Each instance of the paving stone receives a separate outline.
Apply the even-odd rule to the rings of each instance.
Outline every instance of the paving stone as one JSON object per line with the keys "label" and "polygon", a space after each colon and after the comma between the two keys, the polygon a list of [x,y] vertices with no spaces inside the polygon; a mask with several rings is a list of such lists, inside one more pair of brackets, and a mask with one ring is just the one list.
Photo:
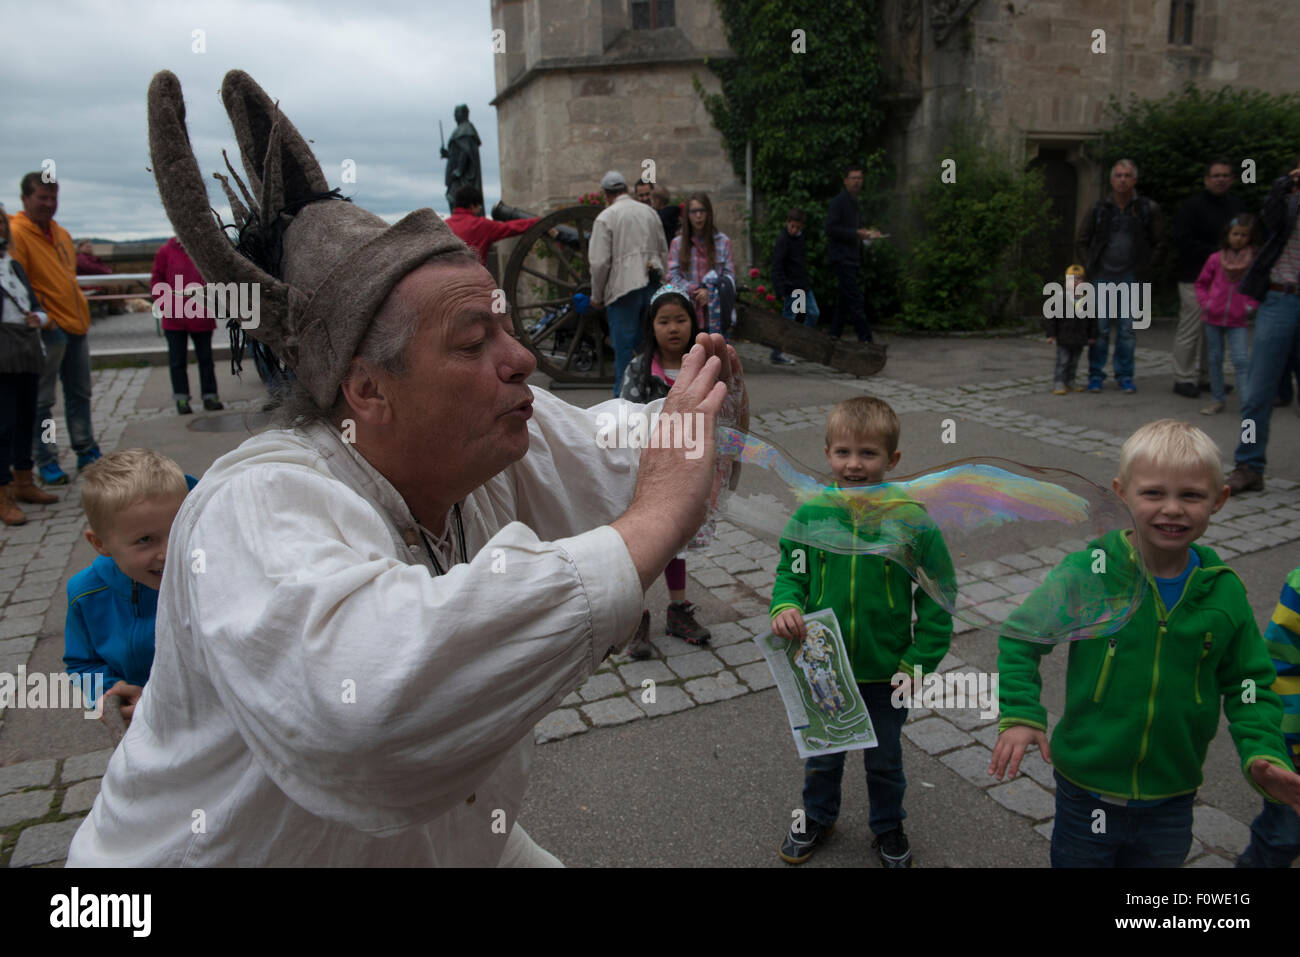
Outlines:
{"label": "paving stone", "polygon": [[645,717],[645,713],[627,696],[607,699],[583,706],[582,711],[597,727],[603,727],[619,725]]}
{"label": "paving stone", "polygon": [[968,607],[1008,595],[1007,590],[996,584],[986,581],[978,580],[964,586],[959,586],[959,600],[962,607]]}
{"label": "paving stone", "polygon": [[775,681],[765,660],[742,666],[736,669],[736,674],[751,690],[758,691],[775,686]]}
{"label": "paving stone", "polygon": [[561,709],[551,712],[534,726],[534,737],[535,743],[540,744],[555,740],[559,740],[589,730],[577,711],[570,709]]}
{"label": "paving stone", "polygon": [[64,794],[59,813],[65,814],[85,812],[90,810],[100,790],[101,779],[91,779],[72,786]]}
{"label": "paving stone", "polygon": [[20,655],[29,656],[35,647],[36,640],[35,636],[20,637],[0,640],[0,657],[6,657],[12,655]]}
{"label": "paving stone", "polygon": [[563,698],[560,703],[563,706],[571,706],[581,704],[583,700],[580,695],[575,692],[572,692]]}
{"label": "paving stone", "polygon": [[1206,847],[1229,852],[1234,855],[1240,854],[1249,843],[1251,838],[1249,827],[1219,809],[1206,805],[1200,805],[1193,808],[1193,833]]}
{"label": "paving stone", "polygon": [[976,746],[948,753],[940,757],[940,761],[971,783],[981,788],[993,786],[997,780],[987,772],[993,753],[987,748]]}
{"label": "paving stone", "polygon": [[1053,796],[1028,777],[1019,777],[1009,782],[999,784],[986,791],[998,803],[1017,813],[1035,820],[1048,818],[1054,816],[1055,804]]}
{"label": "paving stone", "polygon": [[674,681],[678,679],[661,660],[646,660],[644,661],[634,661],[619,668],[619,675],[629,688],[642,688],[642,682],[648,679],[658,683]]}
{"label": "paving stone", "polygon": [[16,603],[43,599],[48,600],[52,598],[50,586],[44,585],[30,585],[15,589],[9,596],[9,600]]}
{"label": "paving stone", "polygon": [[754,541],[736,546],[736,552],[743,555],[764,563],[778,558],[780,552],[775,548],[762,541]]}
{"label": "paving stone", "polygon": [[729,666],[734,666],[756,661],[762,658],[762,652],[754,641],[750,641],[723,647],[716,649],[716,653]]}
{"label": "paving stone", "polygon": [[56,768],[56,760],[48,759],[0,767],[0,796],[25,788],[48,786],[53,782]]}
{"label": "paving stone", "polygon": [[963,665],[964,661],[949,651],[939,663],[935,670],[939,672],[944,672]]}
{"label": "paving stone", "polygon": [[6,828],[20,823],[45,817],[49,813],[55,792],[48,790],[18,792],[0,797],[0,828]]}
{"label": "paving stone", "polygon": [[689,643],[675,636],[661,634],[653,636],[650,640],[653,646],[667,658],[671,658],[700,652],[700,647]]}
{"label": "paving stone", "polygon": [[932,709],[921,707],[908,709],[907,721],[917,721],[923,718],[928,717],[935,713]]}
{"label": "paving stone", "polygon": [[708,625],[711,635],[709,645],[716,649],[741,642],[751,641],[753,636],[735,621]]}
{"label": "paving stone", "polygon": [[771,621],[770,616],[766,614],[761,614],[743,619],[736,623],[742,628],[746,630],[752,635],[758,635],[771,631]]}
{"label": "paving stone", "polygon": [[1053,820],[1034,825],[1033,829],[1045,838],[1050,841],[1054,828],[1054,818]]}
{"label": "paving stone", "polygon": [[633,691],[628,696],[630,700],[650,717],[681,711],[695,707],[695,703],[681,688],[674,686],[655,686],[654,702],[645,701],[645,692],[641,690]]}
{"label": "paving stone", "polygon": [[38,634],[42,626],[43,619],[39,617],[13,618],[7,617],[0,621],[0,639],[29,636]]}
{"label": "paving stone", "polygon": [[1044,546],[1030,551],[1027,554],[1037,559],[1043,564],[1054,566],[1066,557],[1067,553],[1060,548],[1048,546]]}
{"label": "paving stone", "polygon": [[976,577],[987,581],[996,580],[1004,576],[1013,574],[1015,570],[996,561],[988,560],[967,565],[967,570]]}
{"label": "paving stone", "polygon": [[1076,539],[1068,539],[1057,543],[1057,548],[1067,554],[1087,548],[1087,542],[1082,539],[1074,538]]}
{"label": "paving stone", "polygon": [[61,783],[65,785],[92,777],[102,777],[106,772],[114,749],[110,748],[65,759],[60,777]]}
{"label": "paving stone", "polygon": [[1034,590],[1038,582],[1026,575],[1017,574],[1008,576],[998,580],[997,584],[1013,596],[1026,595]]}
{"label": "paving stone", "polygon": [[1039,566],[1042,562],[1028,554],[1019,553],[1000,556],[997,560],[1001,563],[1017,570],[1022,571]]}
{"label": "paving stone", "polygon": [[972,737],[939,717],[931,717],[914,723],[905,724],[903,732],[910,740],[928,754],[934,755],[971,743]]}
{"label": "paving stone", "polygon": [[593,701],[624,692],[624,686],[618,675],[612,672],[598,674],[594,674],[585,681],[578,693],[585,701]]}
{"label": "paving stone", "polygon": [[736,579],[721,568],[703,568],[690,572],[691,576],[705,588],[713,588],[734,583]]}
{"label": "paving stone", "polygon": [[697,651],[691,654],[678,656],[670,659],[668,665],[677,676],[684,678],[691,678],[703,675],[712,674],[724,668],[723,664],[715,655],[708,651]]}
{"label": "paving stone", "polygon": [[7,618],[25,618],[39,616],[43,616],[49,608],[50,600],[46,599],[8,604],[3,610],[2,614]]}
{"label": "paving stone", "polygon": [[70,844],[83,819],[76,818],[67,820],[30,827],[21,832],[9,864],[11,868],[34,866],[64,860],[67,855]]}
{"label": "paving stone", "polygon": [[[987,718],[982,716],[980,708],[967,708],[965,709],[945,709],[941,715],[961,730],[969,732],[991,723],[996,723],[997,715]],[[996,709],[996,701],[993,701],[993,708]]]}
{"label": "paving stone", "polygon": [[1039,752],[1036,748],[1025,753],[1019,767],[1020,774],[1028,776],[1047,789],[1054,792],[1055,784],[1052,767],[1044,761]]}
{"label": "paving stone", "polygon": [[1185,866],[1191,868],[1230,868],[1234,867],[1234,862],[1211,853],[1203,855]]}
{"label": "paving stone", "polygon": [[1204,846],[1199,841],[1194,838],[1192,842],[1184,862],[1184,866],[1206,853]]}
{"label": "paving stone", "polygon": [[736,553],[731,555],[721,556],[716,560],[716,565],[728,573],[757,570],[760,568],[759,562],[755,559],[743,554]]}
{"label": "paving stone", "polygon": [[742,695],[748,692],[749,688],[735,679],[734,675],[725,672],[725,677],[731,678],[730,683],[720,680],[722,676],[716,677],[712,676],[699,678],[686,682],[685,689],[698,703],[705,704]]}

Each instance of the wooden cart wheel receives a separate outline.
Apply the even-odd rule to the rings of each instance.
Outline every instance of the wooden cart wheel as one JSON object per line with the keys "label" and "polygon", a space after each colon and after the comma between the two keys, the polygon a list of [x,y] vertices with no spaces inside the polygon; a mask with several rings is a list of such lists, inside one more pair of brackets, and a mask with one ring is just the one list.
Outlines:
{"label": "wooden cart wheel", "polygon": [[[504,290],[509,304],[516,336],[537,358],[539,370],[557,382],[613,385],[613,350],[608,344],[608,323],[604,310],[580,313],[574,303],[575,294],[591,295],[589,245],[594,222],[601,209],[597,207],[580,205],[562,209],[546,216],[518,238],[504,271]],[[567,226],[572,242],[550,236],[550,229]]]}

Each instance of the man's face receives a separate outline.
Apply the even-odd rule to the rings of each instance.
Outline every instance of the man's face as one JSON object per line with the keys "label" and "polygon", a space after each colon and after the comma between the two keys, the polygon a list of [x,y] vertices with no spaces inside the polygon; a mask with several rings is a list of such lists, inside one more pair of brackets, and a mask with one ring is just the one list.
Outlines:
{"label": "man's face", "polygon": [[638,182],[635,187],[635,198],[640,202],[650,205],[652,196],[653,188],[652,184],[642,182]]}
{"label": "man's face", "polygon": [[1116,164],[1111,171],[1110,183],[1115,193],[1123,195],[1133,192],[1138,178],[1133,168],[1126,165]]}
{"label": "man's face", "polygon": [[1204,178],[1205,188],[1214,195],[1223,195],[1231,188],[1233,181],[1232,169],[1226,164],[1217,164],[1212,166]]}
{"label": "man's face", "polygon": [[99,554],[112,557],[119,570],[133,581],[157,590],[161,583],[171,526],[184,500],[184,495],[170,498],[140,500],[118,511],[113,517],[112,523],[101,538],[92,531],[86,531],[86,538]]}
{"label": "man's face", "polygon": [[398,288],[422,310],[421,324],[410,344],[407,372],[394,378],[381,373],[394,417],[383,427],[397,430],[427,472],[438,476],[438,483],[462,497],[525,455],[529,446],[528,421],[532,414],[532,393],[525,381],[536,367],[536,358],[512,336],[510,316],[492,311],[495,283],[489,273],[476,263],[421,267],[403,279]]}
{"label": "man's face", "polygon": [[788,233],[791,237],[795,237],[799,236],[803,228],[804,223],[794,220],[786,220],[786,228]]}
{"label": "man's face", "polygon": [[863,182],[863,173],[860,171],[852,171],[847,174],[844,179],[844,186],[846,190],[850,195],[857,196],[860,192]]}
{"label": "man's face", "polygon": [[839,484],[844,487],[853,487],[878,484],[884,481],[885,473],[897,466],[901,453],[897,450],[890,451],[881,437],[869,433],[856,435],[845,432],[833,436],[831,444],[825,449],[828,462]]}
{"label": "man's face", "polygon": [[1208,471],[1173,468],[1148,462],[1138,462],[1133,468],[1126,484],[1115,478],[1112,487],[1133,513],[1144,556],[1150,561],[1162,557],[1169,563],[1175,563],[1181,557],[1185,558],[1188,547],[1206,532],[1211,515],[1222,507],[1229,494],[1229,488],[1220,481],[1214,481]]}
{"label": "man's face", "polygon": [[31,194],[23,198],[24,210],[29,219],[38,225],[44,227],[49,225],[58,209],[58,188],[54,185],[38,183]]}

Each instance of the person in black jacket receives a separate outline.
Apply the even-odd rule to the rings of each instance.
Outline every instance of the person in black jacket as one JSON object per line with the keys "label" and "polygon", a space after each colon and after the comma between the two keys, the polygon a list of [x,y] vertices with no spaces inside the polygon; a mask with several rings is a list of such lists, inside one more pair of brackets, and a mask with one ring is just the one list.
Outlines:
{"label": "person in black jacket", "polygon": [[22,525],[28,520],[16,503],[49,504],[57,501],[57,497],[38,488],[33,481],[32,439],[35,423],[38,380],[45,363],[45,354],[39,330],[45,318],[38,298],[20,264],[8,254],[9,230],[8,216],[0,209],[0,520],[6,525]]}
{"label": "person in black jacket", "polygon": [[661,184],[655,184],[651,194],[650,205],[657,211],[664,229],[667,243],[670,244],[680,231],[682,212],[681,206],[671,204],[671,197],[667,188]]}
{"label": "person in black jacket", "polygon": [[1241,199],[1229,192],[1233,182],[1233,168],[1226,159],[1213,159],[1206,167],[1203,191],[1185,201],[1175,216],[1173,232],[1178,251],[1177,281],[1179,285],[1180,311],[1173,352],[1175,393],[1192,399],[1209,388],[1206,339],[1194,285],[1208,257],[1219,250],[1226,224],[1245,208]]}
{"label": "person in black jacket", "polygon": [[1289,360],[1300,357],[1300,229],[1296,229],[1300,205],[1300,158],[1293,169],[1273,183],[1259,217],[1267,239],[1239,286],[1240,292],[1261,302],[1257,313],[1246,386],[1242,399],[1242,440],[1234,453],[1235,467],[1226,480],[1233,494],[1263,490],[1266,454],[1273,403],[1282,374]]}
{"label": "person in black jacket", "polygon": [[860,342],[871,342],[872,337],[865,311],[864,299],[859,282],[862,240],[877,238],[883,234],[875,228],[861,228],[857,198],[863,185],[863,174],[861,165],[855,164],[849,167],[844,179],[844,189],[829,204],[826,227],[829,243],[828,261],[837,276],[837,300],[829,334],[833,340],[841,336],[846,320],[851,321]]}
{"label": "person in black jacket", "polygon": [[[796,321],[801,321],[810,328],[816,326],[820,313],[812,288],[807,266],[806,239],[802,234],[807,217],[802,209],[792,208],[787,215],[785,227],[778,236],[773,247],[772,270],[773,294],[783,302],[783,317]],[[769,360],[774,364],[791,365],[796,362],[774,347]]]}

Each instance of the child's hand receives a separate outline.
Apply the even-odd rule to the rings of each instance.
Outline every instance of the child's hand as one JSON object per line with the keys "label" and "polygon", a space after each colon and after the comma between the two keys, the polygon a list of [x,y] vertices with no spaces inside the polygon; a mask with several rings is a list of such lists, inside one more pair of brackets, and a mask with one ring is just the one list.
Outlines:
{"label": "child's hand", "polygon": [[1300,815],[1300,774],[1280,767],[1264,760],[1256,760],[1250,766],[1249,770],[1256,783],[1271,796],[1288,805]]}
{"label": "child's hand", "polygon": [[1036,743],[1045,762],[1051,764],[1050,751],[1047,736],[1043,731],[1026,725],[1013,725],[998,735],[988,772],[1001,780],[1007,771],[1012,779],[1018,774],[1020,764],[1029,746]]}
{"label": "child's hand", "polygon": [[1054,336],[1047,337],[1047,342],[1050,344],[1055,344],[1057,340]]}
{"label": "child's hand", "polygon": [[118,696],[122,698],[120,712],[126,726],[129,726],[134,709],[143,691],[142,687],[129,684],[123,680],[120,680],[104,693],[105,697],[112,696]]}
{"label": "child's hand", "polygon": [[772,621],[772,629],[775,634],[787,640],[794,640],[801,641],[805,639],[807,634],[803,617],[797,610],[788,608],[780,612]]}

